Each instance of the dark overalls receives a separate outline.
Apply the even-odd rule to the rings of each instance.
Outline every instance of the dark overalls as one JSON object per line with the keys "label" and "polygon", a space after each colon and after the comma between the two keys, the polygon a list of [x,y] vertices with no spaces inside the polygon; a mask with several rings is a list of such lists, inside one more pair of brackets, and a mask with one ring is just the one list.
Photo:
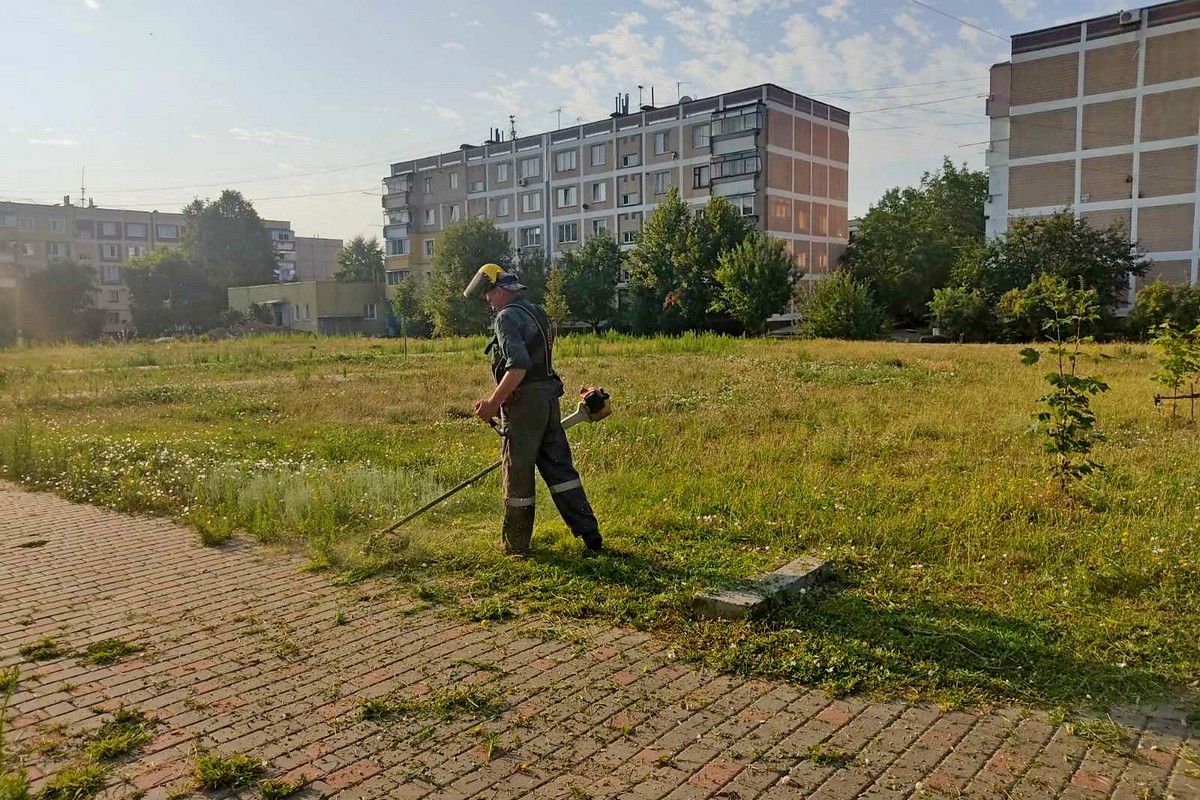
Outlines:
{"label": "dark overalls", "polygon": [[503,480],[505,500],[503,535],[506,553],[525,554],[529,549],[535,513],[535,466],[547,484],[556,507],[573,534],[587,542],[599,539],[599,527],[573,463],[569,444],[561,424],[560,399],[564,386],[552,367],[552,339],[548,336],[549,322],[543,310],[522,298],[513,301],[498,312],[494,321],[494,336],[488,348],[492,356],[492,371],[498,384],[508,369],[524,367],[527,371],[518,388],[502,406],[502,419],[506,432],[502,448]]}

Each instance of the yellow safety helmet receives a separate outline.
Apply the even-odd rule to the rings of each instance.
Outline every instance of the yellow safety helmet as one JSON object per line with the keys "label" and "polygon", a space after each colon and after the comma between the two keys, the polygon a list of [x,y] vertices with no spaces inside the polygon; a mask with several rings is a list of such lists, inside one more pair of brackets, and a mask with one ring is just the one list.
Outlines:
{"label": "yellow safety helmet", "polygon": [[522,291],[528,288],[521,283],[516,274],[507,271],[495,263],[487,263],[479,268],[463,293],[464,297],[471,298],[481,297],[493,288],[500,287],[515,292]]}

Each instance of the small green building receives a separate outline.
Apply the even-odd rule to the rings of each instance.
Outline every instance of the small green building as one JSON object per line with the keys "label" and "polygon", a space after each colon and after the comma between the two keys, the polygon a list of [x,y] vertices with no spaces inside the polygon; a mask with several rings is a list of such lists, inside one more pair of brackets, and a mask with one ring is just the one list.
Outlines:
{"label": "small green building", "polygon": [[345,283],[333,281],[306,281],[228,288],[229,307],[249,315],[252,304],[270,308],[274,315],[273,324],[279,327],[325,335],[349,335],[382,336],[388,334],[389,306],[385,294],[386,285],[367,283]]}

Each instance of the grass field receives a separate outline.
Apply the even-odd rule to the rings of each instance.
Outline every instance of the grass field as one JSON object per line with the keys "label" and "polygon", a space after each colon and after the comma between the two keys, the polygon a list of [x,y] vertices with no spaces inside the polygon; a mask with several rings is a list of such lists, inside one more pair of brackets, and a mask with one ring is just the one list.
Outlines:
{"label": "grass field", "polygon": [[[676,653],[724,669],[859,692],[964,703],[1017,699],[1049,704],[1110,703],[1184,692],[1200,673],[1200,455],[1196,427],[1166,419],[1153,407],[1155,355],[1145,346],[1110,346],[1103,373],[1113,389],[1095,402],[1107,439],[1095,455],[1107,468],[1066,499],[1047,480],[1047,458],[1027,423],[1042,386],[1041,369],[1021,366],[1017,347],[744,340],[710,337],[647,340],[584,336],[561,340],[555,362],[570,387],[601,383],[614,394],[615,416],[571,432],[577,459],[612,553],[588,560],[557,518],[542,486],[532,560],[516,563],[499,555],[500,492],[496,475],[464,492],[364,556],[365,536],[497,458],[496,435],[468,414],[472,401],[491,391],[480,339],[410,342],[406,356],[399,341],[268,339],[233,342],[41,348],[0,353],[0,468],[7,477],[84,502],[176,516],[217,542],[234,527],[263,540],[307,548],[312,566],[346,582],[381,572],[423,598],[478,621],[544,615],[563,627],[583,617],[641,627],[671,638]],[[735,582],[804,553],[824,555],[836,564],[834,583],[754,623],[694,620],[687,607],[696,590]]]}

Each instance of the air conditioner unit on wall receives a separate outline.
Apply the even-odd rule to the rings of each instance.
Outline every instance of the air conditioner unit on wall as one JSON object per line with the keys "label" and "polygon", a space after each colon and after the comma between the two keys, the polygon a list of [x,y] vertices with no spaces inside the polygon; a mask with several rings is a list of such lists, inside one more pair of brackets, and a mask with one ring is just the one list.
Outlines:
{"label": "air conditioner unit on wall", "polygon": [[517,185],[522,187],[527,185],[528,181],[526,178],[521,178],[517,180]]}
{"label": "air conditioner unit on wall", "polygon": [[1142,10],[1127,10],[1119,12],[1118,19],[1119,25],[1126,26],[1140,24],[1142,17]]}

